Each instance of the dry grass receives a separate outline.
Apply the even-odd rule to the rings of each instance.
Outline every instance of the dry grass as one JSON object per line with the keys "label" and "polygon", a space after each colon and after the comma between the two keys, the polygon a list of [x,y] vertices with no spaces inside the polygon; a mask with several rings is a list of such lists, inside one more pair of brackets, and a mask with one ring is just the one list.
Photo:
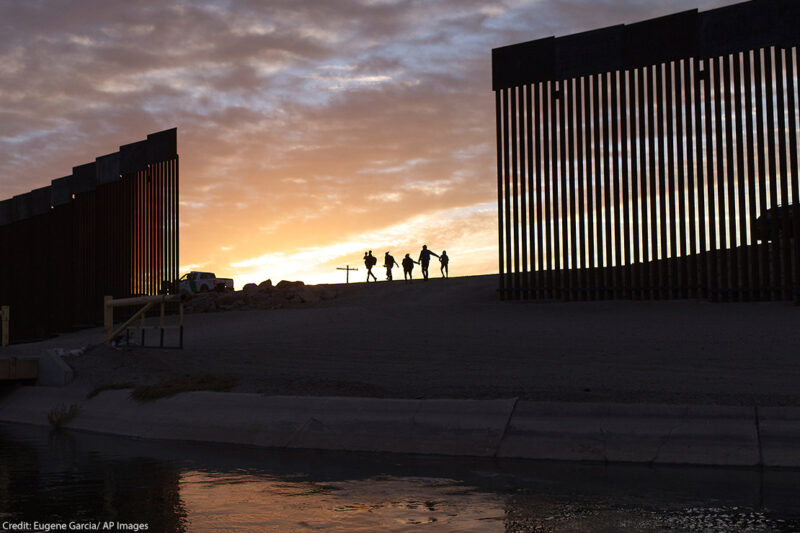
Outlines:
{"label": "dry grass", "polygon": [[127,382],[117,383],[106,384],[95,387],[92,391],[87,394],[87,399],[90,399],[96,396],[102,392],[109,390],[113,390],[132,389],[136,387],[135,383]]}
{"label": "dry grass", "polygon": [[78,407],[75,403],[69,406],[59,405],[52,409],[48,414],[48,418],[49,422],[53,428],[58,429],[76,417],[78,413]]}
{"label": "dry grass", "polygon": [[169,397],[182,392],[199,391],[215,391],[220,392],[229,391],[237,384],[237,380],[234,376],[210,374],[201,374],[198,375],[180,378],[171,378],[154,385],[149,385],[136,387],[131,394],[132,398],[140,402],[153,401],[162,398]]}

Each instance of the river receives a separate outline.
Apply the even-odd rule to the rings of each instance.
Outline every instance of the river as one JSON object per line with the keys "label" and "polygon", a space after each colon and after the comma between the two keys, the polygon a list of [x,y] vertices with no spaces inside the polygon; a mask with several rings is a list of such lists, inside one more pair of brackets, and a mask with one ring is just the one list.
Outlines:
{"label": "river", "polygon": [[80,432],[55,432],[43,427],[0,424],[0,524],[6,531],[71,530],[186,532],[226,531],[239,532],[280,531],[382,532],[441,531],[475,532],[616,531],[653,532],[665,531],[800,532],[800,471],[524,461],[299,450],[277,450],[237,446],[141,440]]}

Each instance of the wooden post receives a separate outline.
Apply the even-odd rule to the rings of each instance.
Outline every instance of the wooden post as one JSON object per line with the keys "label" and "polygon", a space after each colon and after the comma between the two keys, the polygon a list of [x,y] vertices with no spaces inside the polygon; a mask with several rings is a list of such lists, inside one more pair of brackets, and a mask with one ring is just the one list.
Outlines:
{"label": "wooden post", "polygon": [[0,307],[0,315],[2,318],[2,341],[1,343],[3,347],[7,346],[9,342],[9,331],[10,309],[8,305]]}
{"label": "wooden post", "polygon": [[[146,311],[155,305],[160,304],[160,347],[164,346],[164,330],[168,328],[165,324],[165,306],[167,302],[178,302],[180,315],[180,345],[182,349],[183,339],[183,305],[180,295],[159,295],[157,296],[146,296],[127,298],[114,300],[111,296],[104,296],[104,311],[105,343],[109,342],[124,331],[128,334],[128,328],[138,320],[142,321],[140,325],[142,346],[144,346],[146,323]],[[114,329],[113,321],[113,307],[136,306],[144,304],[137,312],[121,325]]]}
{"label": "wooden post", "polygon": [[[149,308],[153,306],[153,303],[147,303],[129,319],[124,323],[106,335],[106,343],[110,343],[113,338],[123,332],[141,316],[142,320],[144,320],[144,316],[146,312]],[[144,332],[144,329],[141,330]]]}
{"label": "wooden post", "polygon": [[347,264],[345,268],[339,267],[337,267],[337,270],[345,270],[346,272],[346,284],[349,284],[349,272],[352,271],[356,271],[359,269],[350,267]]}
{"label": "wooden post", "polygon": [[178,295],[154,295],[152,296],[143,296],[111,300],[109,304],[113,307],[117,307],[138,305],[142,305],[147,303],[174,302],[180,301],[181,297]]}

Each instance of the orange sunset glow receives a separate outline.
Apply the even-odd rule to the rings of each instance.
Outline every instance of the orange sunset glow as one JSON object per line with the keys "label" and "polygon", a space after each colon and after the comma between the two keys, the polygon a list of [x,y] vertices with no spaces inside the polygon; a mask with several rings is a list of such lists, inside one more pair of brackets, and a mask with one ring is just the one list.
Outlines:
{"label": "orange sunset glow", "polygon": [[494,99],[491,89],[491,48],[513,43],[650,18],[683,9],[709,9],[735,2],[723,0],[680,0],[666,4],[649,0],[509,0],[505,1],[451,0],[420,2],[411,0],[271,1],[229,0],[124,2],[91,0],[83,2],[5,2],[0,8],[0,198],[8,198],[69,174],[71,168],[158,130],[177,127],[180,162],[180,271],[203,270],[234,278],[237,289],[250,282],[287,279],[316,283],[344,282],[344,265],[360,267],[350,279],[363,280],[362,255],[371,249],[380,261],[387,250],[399,260],[406,252],[416,258],[422,245],[451,256],[451,275],[497,273],[497,197]]}

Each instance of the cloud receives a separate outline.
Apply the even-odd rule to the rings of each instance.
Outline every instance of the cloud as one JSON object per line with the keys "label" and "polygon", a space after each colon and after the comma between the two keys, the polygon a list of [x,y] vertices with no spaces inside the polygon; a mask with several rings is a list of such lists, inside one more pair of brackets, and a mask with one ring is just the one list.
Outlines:
{"label": "cloud", "polygon": [[[181,257],[184,263],[247,278],[265,266],[306,264],[304,257],[333,257],[301,271],[311,279],[335,279],[334,262],[359,262],[363,247],[416,242],[435,234],[442,247],[456,243],[463,249],[492,247],[496,222],[494,106],[491,90],[491,47],[641,19],[691,7],[689,0],[669,4],[633,0],[577,1],[535,0],[525,1],[441,0],[436,2],[365,0],[203,0],[199,1],[35,0],[0,3],[0,198],[22,193],[69,173],[71,168],[158,130],[177,126],[181,161]],[[470,258],[468,274],[497,268],[482,258]],[[704,9],[732,2],[705,0]]]}

